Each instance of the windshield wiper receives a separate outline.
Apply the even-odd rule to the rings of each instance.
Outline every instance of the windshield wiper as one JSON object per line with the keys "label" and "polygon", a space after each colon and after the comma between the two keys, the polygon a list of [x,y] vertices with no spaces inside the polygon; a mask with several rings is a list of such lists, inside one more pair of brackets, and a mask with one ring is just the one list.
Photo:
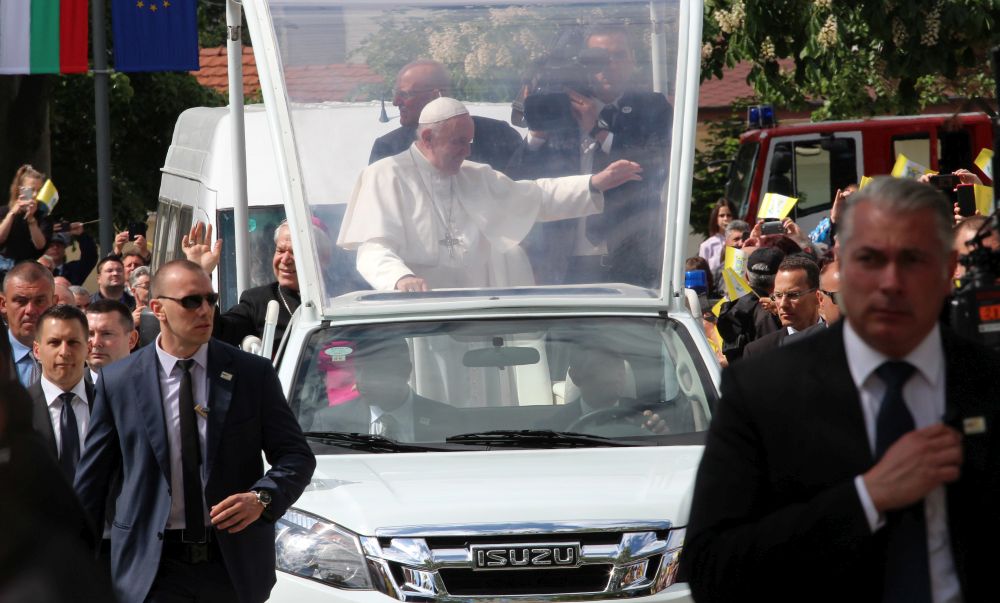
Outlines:
{"label": "windshield wiper", "polygon": [[306,437],[321,440],[327,443],[352,449],[373,452],[415,452],[446,451],[450,448],[429,446],[415,443],[404,443],[379,435],[327,431],[321,432],[311,431],[304,433]]}
{"label": "windshield wiper", "polygon": [[631,446],[635,444],[601,436],[570,432],[564,432],[549,430],[494,430],[489,431],[461,434],[446,438],[447,443],[489,445],[507,445],[516,447],[530,445],[550,447],[570,447]]}

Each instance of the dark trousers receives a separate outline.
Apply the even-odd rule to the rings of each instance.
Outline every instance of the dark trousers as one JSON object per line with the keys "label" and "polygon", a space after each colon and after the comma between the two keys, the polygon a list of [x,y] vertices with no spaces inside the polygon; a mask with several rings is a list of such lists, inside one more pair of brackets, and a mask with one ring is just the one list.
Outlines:
{"label": "dark trousers", "polygon": [[210,543],[208,559],[192,562],[179,551],[177,546],[166,543],[156,576],[146,600],[149,603],[237,603],[238,599],[232,583],[215,542]]}

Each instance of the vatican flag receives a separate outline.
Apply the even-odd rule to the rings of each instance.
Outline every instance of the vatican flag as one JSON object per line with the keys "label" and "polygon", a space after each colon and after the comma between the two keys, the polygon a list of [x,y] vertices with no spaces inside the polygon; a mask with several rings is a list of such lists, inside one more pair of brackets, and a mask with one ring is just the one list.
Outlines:
{"label": "vatican flag", "polygon": [[890,175],[899,178],[915,179],[925,174],[937,174],[937,172],[929,169],[922,165],[909,159],[904,154],[899,154]]}
{"label": "vatican flag", "polygon": [[799,199],[774,193],[766,193],[763,198],[757,216],[758,219],[776,219],[783,220],[791,211]]}
{"label": "vatican flag", "polygon": [[748,282],[740,275],[728,268],[724,268],[722,272],[726,290],[726,295],[727,299],[734,301],[747,294],[753,292]]}
{"label": "vatican flag", "polygon": [[727,246],[725,250],[725,254],[724,267],[732,270],[737,274],[741,275],[745,273],[747,257],[745,253],[740,249]]}
{"label": "vatican flag", "polygon": [[[983,148],[977,156],[974,162],[977,167],[993,182],[993,151],[990,149]],[[984,215],[988,215],[985,212]]]}

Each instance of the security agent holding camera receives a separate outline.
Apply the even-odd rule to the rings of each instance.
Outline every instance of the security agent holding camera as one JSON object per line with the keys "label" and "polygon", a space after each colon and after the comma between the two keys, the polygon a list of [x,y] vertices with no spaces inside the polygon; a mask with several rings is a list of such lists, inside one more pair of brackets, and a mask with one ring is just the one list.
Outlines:
{"label": "security agent holding camera", "polygon": [[[111,568],[115,592],[121,601],[266,601],[275,582],[274,523],[302,493],[315,468],[315,459],[284,397],[271,363],[211,338],[216,295],[206,272],[190,260],[176,260],[163,265],[153,277],[150,306],[162,330],[156,342],[101,370],[87,438],[76,476],[75,489],[89,517],[100,526],[113,474],[121,472],[121,493],[117,498],[111,532]],[[262,451],[270,467],[264,472]]]}
{"label": "security agent holding camera", "polygon": [[[442,63],[427,59],[419,59],[404,66],[397,75],[392,102],[399,110],[400,127],[376,139],[372,147],[369,164],[405,151],[416,139],[416,131],[421,110],[431,101],[440,97],[453,97],[450,74]],[[504,172],[511,157],[521,143],[520,134],[506,122],[479,116],[473,116],[475,135],[468,160],[489,165],[499,171]]]}
{"label": "security agent holding camera", "polygon": [[[569,80],[555,82],[569,99],[568,108],[572,117],[568,127],[561,126],[553,104],[544,101],[557,98],[560,91],[549,90],[551,82],[533,81],[522,106],[530,132],[508,171],[515,180],[598,172],[616,160],[627,159],[642,165],[642,178],[606,193],[604,213],[584,219],[569,220],[539,225],[525,244],[539,283],[551,284],[601,282],[621,282],[644,286],[658,285],[662,259],[664,220],[661,212],[660,193],[666,178],[666,162],[671,109],[663,94],[631,90],[636,64],[627,29],[617,24],[590,28],[573,60],[565,58],[568,51],[555,52],[550,58],[558,64],[571,60],[584,73],[579,84]],[[566,64],[551,74],[573,73]]]}

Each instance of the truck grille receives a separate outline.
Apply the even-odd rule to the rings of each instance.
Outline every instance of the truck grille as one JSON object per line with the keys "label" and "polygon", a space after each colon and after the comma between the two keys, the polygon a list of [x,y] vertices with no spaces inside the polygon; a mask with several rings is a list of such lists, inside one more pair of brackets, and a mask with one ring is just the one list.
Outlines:
{"label": "truck grille", "polygon": [[679,539],[672,538],[669,524],[665,522],[633,523],[622,521],[599,526],[592,524],[550,524],[526,526],[487,526],[395,528],[377,531],[376,536],[361,538],[371,568],[385,587],[380,589],[399,600],[426,603],[467,603],[504,597],[524,601],[558,600],[568,594],[579,600],[642,596],[651,593],[661,571],[661,561],[671,557],[665,553],[679,550]]}

